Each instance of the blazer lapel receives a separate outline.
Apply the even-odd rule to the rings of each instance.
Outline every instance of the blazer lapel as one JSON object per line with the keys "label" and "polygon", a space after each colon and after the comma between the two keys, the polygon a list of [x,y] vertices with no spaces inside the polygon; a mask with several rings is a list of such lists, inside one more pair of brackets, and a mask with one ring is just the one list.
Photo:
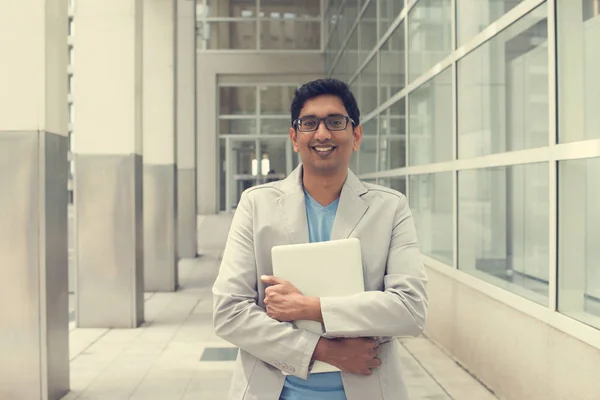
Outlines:
{"label": "blazer lapel", "polygon": [[284,192],[282,196],[276,199],[276,203],[279,207],[281,218],[284,225],[289,236],[291,244],[309,243],[308,225],[306,213],[305,198],[301,179],[302,175],[301,165],[291,174],[283,181],[280,189]]}
{"label": "blazer lapel", "polygon": [[345,239],[349,237],[369,208],[369,203],[361,197],[367,190],[357,177],[349,170],[347,178],[342,190],[334,223],[331,235],[331,240]]}

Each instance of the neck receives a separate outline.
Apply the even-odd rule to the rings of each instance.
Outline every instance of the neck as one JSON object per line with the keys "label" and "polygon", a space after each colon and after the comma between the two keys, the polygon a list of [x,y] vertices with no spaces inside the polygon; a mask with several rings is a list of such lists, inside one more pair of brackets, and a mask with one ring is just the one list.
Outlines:
{"label": "neck", "polygon": [[305,169],[303,171],[303,184],[304,188],[314,200],[324,206],[329,204],[339,198],[344,184],[348,174],[347,169],[333,173],[330,175],[316,174],[312,171]]}

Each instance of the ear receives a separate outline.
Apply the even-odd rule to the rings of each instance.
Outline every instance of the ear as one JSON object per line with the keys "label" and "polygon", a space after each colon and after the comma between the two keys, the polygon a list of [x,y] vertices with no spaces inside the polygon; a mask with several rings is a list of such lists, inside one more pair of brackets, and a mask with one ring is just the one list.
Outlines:
{"label": "ear", "polygon": [[292,127],[290,127],[289,132],[290,138],[292,142],[294,152],[298,153],[299,151],[299,149],[297,141],[297,134],[296,130]]}
{"label": "ear", "polygon": [[353,136],[354,140],[353,147],[353,151],[355,152],[359,150],[363,135],[363,128],[361,123],[360,125],[359,125],[353,129]]}

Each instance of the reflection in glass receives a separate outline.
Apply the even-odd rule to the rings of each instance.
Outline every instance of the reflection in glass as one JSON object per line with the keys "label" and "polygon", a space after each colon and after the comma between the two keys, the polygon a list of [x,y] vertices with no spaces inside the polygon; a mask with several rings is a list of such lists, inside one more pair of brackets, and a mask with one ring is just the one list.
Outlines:
{"label": "reflection in glass", "polygon": [[230,182],[229,182],[231,194],[230,201],[233,203],[230,205],[232,209],[236,208],[243,192],[253,186],[259,184],[258,175],[258,165],[256,157],[256,141],[231,140],[231,160],[227,160],[227,164],[231,169],[232,173],[229,176]]}
{"label": "reflection in glass", "polygon": [[600,113],[597,111],[600,103],[600,54],[599,50],[600,36],[600,2],[596,0],[557,1],[558,78],[558,87],[559,137],[561,143],[595,139],[600,139]]}
{"label": "reflection in glass", "polygon": [[501,17],[519,4],[523,0],[457,0],[457,32],[458,46],[461,46],[485,29],[493,22]]}
{"label": "reflection in glass", "polygon": [[385,101],[405,87],[405,46],[404,21],[396,29],[386,43],[384,43],[381,49],[381,101]]}
{"label": "reflection in glass", "polygon": [[459,269],[543,305],[548,305],[549,253],[549,188],[548,165],[543,163],[485,169],[460,171],[458,177],[458,227]]}
{"label": "reflection in glass", "polygon": [[286,16],[290,18],[320,18],[320,0],[261,0],[260,7],[261,17],[280,17],[285,18]]}
{"label": "reflection in glass", "polygon": [[378,54],[376,54],[369,62],[360,74],[361,90],[361,98],[359,104],[361,115],[365,116],[377,108],[379,103],[378,94],[378,85],[377,81],[378,65]]}
{"label": "reflection in glass", "polygon": [[220,106],[219,115],[241,115],[256,114],[256,87],[248,86],[250,87],[220,87],[219,98]]}
{"label": "reflection in glass", "polygon": [[364,62],[369,54],[377,44],[378,39],[377,22],[377,1],[371,1],[363,14],[359,24],[359,45],[360,43],[359,59],[361,64]]}
{"label": "reflection in glass", "polygon": [[443,172],[439,173],[410,176],[410,192],[409,203],[412,211],[422,253],[453,267],[453,241],[454,235],[453,212],[453,185],[452,172]]}
{"label": "reflection in glass", "polygon": [[597,176],[600,176],[600,158],[579,160],[572,160],[561,162],[559,172],[559,272],[558,287],[559,311],[581,321],[594,326],[600,329],[600,247],[597,242],[600,237],[600,187]]}
{"label": "reflection in glass", "polygon": [[286,147],[288,144],[288,139],[284,137],[281,139],[264,139],[260,140],[260,156],[261,158],[258,167],[258,178],[259,183],[267,183],[283,179],[287,176],[286,153]]}
{"label": "reflection in glass", "polygon": [[409,62],[409,77],[411,82],[427,71],[451,52],[452,48],[451,38],[452,38],[452,0],[419,0],[409,13],[408,22]]}
{"label": "reflection in glass", "polygon": [[406,166],[406,115],[405,98],[404,97],[380,114],[380,138],[379,151],[380,155],[379,159],[380,165],[379,170],[382,171],[399,168]]}
{"label": "reflection in glass", "polygon": [[458,62],[457,94],[458,98],[458,158],[464,158],[546,146],[548,145],[549,102],[548,93],[548,59],[546,5],[542,5]]}
{"label": "reflection in glass", "polygon": [[358,161],[359,173],[362,174],[376,172],[377,168],[377,164],[376,160],[377,156],[377,128],[378,130],[377,118],[370,120],[363,125],[363,138],[358,153]]}
{"label": "reflection in glass", "polygon": [[197,32],[199,49],[206,50],[253,50],[257,48],[257,26],[255,20],[250,21],[243,21],[199,22]]}
{"label": "reflection in glass", "polygon": [[398,177],[382,178],[378,178],[378,184],[398,191],[403,194],[406,194],[406,176],[396,176]]}
{"label": "reflection in glass", "polygon": [[409,165],[419,165],[436,162],[451,161],[453,156],[452,147],[452,137],[453,133],[452,126],[453,119],[452,112],[452,69],[449,67],[431,80],[427,82],[408,96],[410,118],[409,125]]}

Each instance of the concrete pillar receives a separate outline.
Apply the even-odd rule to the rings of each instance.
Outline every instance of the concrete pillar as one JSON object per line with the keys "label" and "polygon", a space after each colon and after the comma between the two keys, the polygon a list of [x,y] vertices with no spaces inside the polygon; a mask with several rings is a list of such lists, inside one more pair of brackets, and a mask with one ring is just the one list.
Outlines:
{"label": "concrete pillar", "polygon": [[67,153],[68,149],[67,128],[67,2],[63,0],[22,0],[0,2],[0,147],[0,399],[23,400],[56,400],[69,391],[68,307],[67,207]]}
{"label": "concrete pillar", "polygon": [[135,328],[141,324],[144,314],[142,197],[143,193],[142,156],[142,24],[143,0],[78,0],[75,5],[76,31],[73,38],[75,52],[73,64],[74,83],[73,92],[74,101],[73,140],[75,167],[74,171],[76,248],[78,275],[76,325],[86,328]]}
{"label": "concrete pillar", "polygon": [[185,0],[177,0],[177,71],[176,75],[177,83],[177,162],[178,236],[178,253],[180,258],[195,258],[197,254],[196,171],[196,42],[195,19],[195,1]]}
{"label": "concrete pillar", "polygon": [[173,291],[177,288],[177,243],[176,239],[177,227],[176,207],[177,203],[176,152],[176,114],[175,110],[176,98],[175,72],[176,40],[175,22],[176,18],[176,0],[154,0],[145,2],[143,25],[144,39],[143,62],[143,119],[144,189],[144,283],[146,292]]}

